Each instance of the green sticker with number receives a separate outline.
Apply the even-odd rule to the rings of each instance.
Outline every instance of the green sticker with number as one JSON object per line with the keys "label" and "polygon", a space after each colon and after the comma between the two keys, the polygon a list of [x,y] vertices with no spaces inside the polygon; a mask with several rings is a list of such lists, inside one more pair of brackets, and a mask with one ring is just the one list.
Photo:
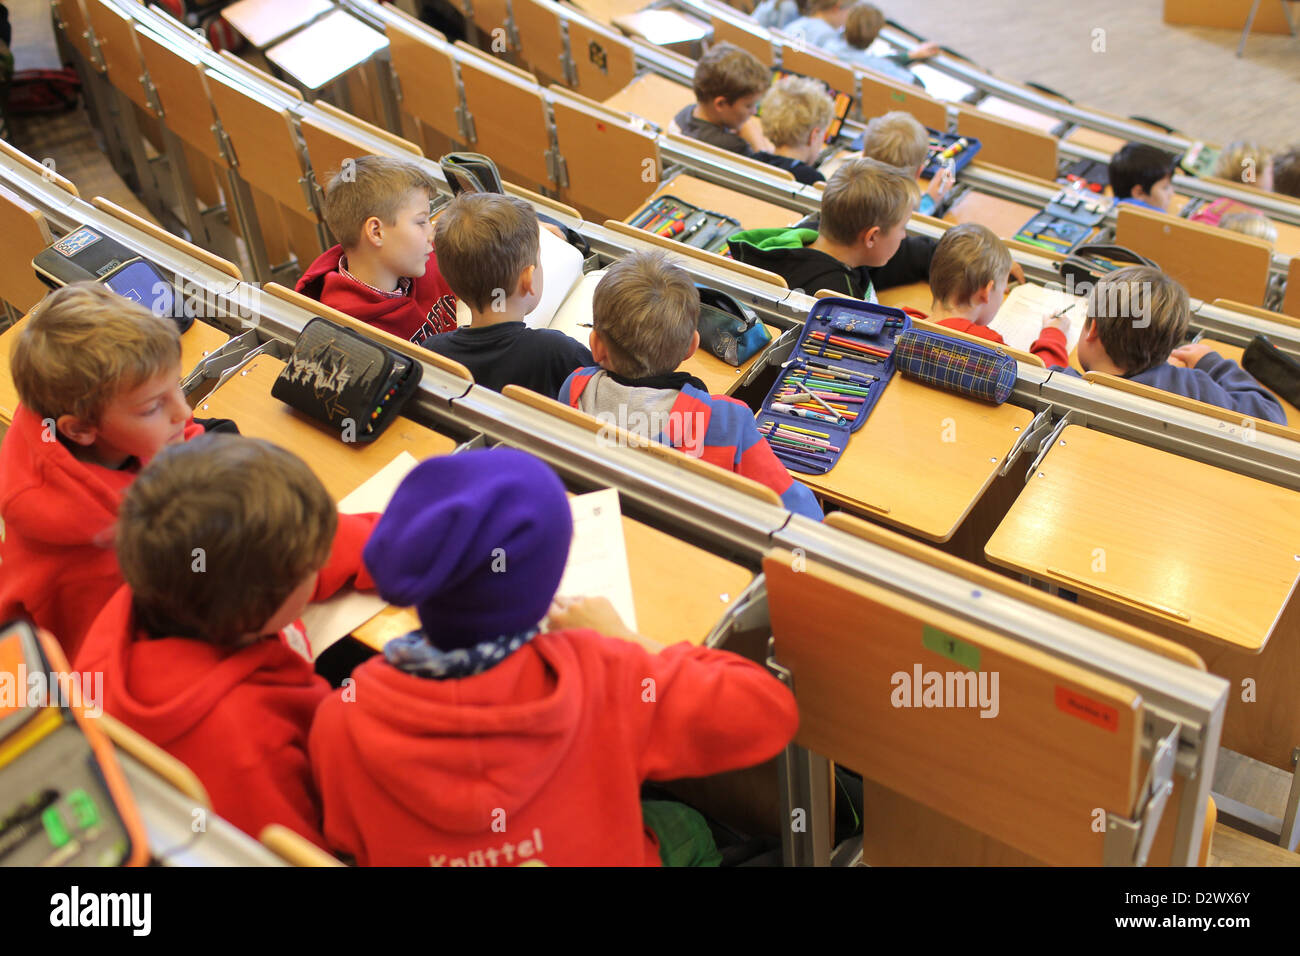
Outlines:
{"label": "green sticker with number", "polygon": [[898,91],[890,91],[890,97],[895,101],[901,103],[905,103],[907,99],[906,94]]}
{"label": "green sticker with number", "polygon": [[936,628],[926,625],[923,629],[923,646],[952,660],[971,670],[978,672],[980,668],[980,648],[960,640]]}

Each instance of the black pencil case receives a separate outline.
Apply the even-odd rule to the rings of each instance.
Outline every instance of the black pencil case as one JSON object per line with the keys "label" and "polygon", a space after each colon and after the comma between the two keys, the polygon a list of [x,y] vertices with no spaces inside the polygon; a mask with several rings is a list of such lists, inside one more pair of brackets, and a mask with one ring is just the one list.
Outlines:
{"label": "black pencil case", "polygon": [[640,210],[628,221],[631,226],[708,251],[723,253],[727,250],[727,239],[741,228],[739,221],[729,216],[700,207],[668,194],[658,197]]}
{"label": "black pencil case", "polygon": [[1243,352],[1241,363],[1242,368],[1273,392],[1292,405],[1300,406],[1300,362],[1282,352],[1263,335],[1257,335]]}
{"label": "black pencil case", "polygon": [[272,387],[272,396],[336,430],[344,443],[367,443],[377,439],[418,387],[424,369],[418,361],[384,347],[352,331],[321,318],[313,318],[302,330],[286,365]]}
{"label": "black pencil case", "polygon": [[[767,438],[774,452],[790,471],[805,474],[824,474],[833,468],[846,448],[851,435],[863,426],[894,373],[893,347],[897,336],[912,326],[905,311],[849,298],[825,298],[818,301],[809,314],[792,353],[761,406],[757,420],[759,432]],[[816,393],[831,409],[810,398],[794,402],[800,391]],[[884,354],[858,355],[849,346],[871,349]]]}

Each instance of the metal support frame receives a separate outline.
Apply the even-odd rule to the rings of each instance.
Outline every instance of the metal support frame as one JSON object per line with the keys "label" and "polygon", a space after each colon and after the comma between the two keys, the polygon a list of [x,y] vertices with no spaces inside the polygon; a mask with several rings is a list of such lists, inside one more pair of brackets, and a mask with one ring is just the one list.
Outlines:
{"label": "metal support frame", "polygon": [[1154,751],[1148,766],[1148,772],[1138,796],[1133,820],[1107,810],[1106,817],[1106,831],[1103,847],[1103,861],[1106,866],[1144,866],[1161,821],[1164,809],[1172,793],[1175,761],[1181,728],[1178,723],[1152,718],[1159,723],[1162,736],[1156,737]]}

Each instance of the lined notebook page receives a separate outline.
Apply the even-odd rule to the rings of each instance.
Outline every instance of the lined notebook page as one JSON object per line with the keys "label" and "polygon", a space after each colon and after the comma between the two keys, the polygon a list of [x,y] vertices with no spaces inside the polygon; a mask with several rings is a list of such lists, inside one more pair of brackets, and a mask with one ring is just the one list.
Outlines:
{"label": "lined notebook page", "polygon": [[1086,297],[1066,293],[1062,290],[1053,290],[1033,284],[1021,284],[1010,292],[990,326],[1002,335],[1005,344],[1027,352],[1042,332],[1043,317],[1065,309],[1070,322],[1066,335],[1068,352],[1072,352],[1077,344],[1086,314]]}
{"label": "lined notebook page", "polygon": [[597,492],[570,497],[574,529],[573,541],[568,561],[557,594],[564,597],[601,596],[608,598],[624,623],[634,632],[637,628],[636,615],[617,489],[605,489]]}

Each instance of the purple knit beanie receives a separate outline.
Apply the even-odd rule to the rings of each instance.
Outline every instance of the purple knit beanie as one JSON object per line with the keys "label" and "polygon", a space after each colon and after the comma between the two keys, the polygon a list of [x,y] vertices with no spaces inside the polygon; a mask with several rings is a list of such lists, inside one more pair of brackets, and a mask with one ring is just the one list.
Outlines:
{"label": "purple knit beanie", "polygon": [[364,562],[374,579],[379,595],[396,606],[416,606],[423,630],[436,647],[445,651],[532,629],[545,615],[566,566],[572,535],[572,518],[564,487],[552,470],[537,458],[517,450],[503,448],[470,451],[428,459],[412,470],[400,485],[364,548]]}

